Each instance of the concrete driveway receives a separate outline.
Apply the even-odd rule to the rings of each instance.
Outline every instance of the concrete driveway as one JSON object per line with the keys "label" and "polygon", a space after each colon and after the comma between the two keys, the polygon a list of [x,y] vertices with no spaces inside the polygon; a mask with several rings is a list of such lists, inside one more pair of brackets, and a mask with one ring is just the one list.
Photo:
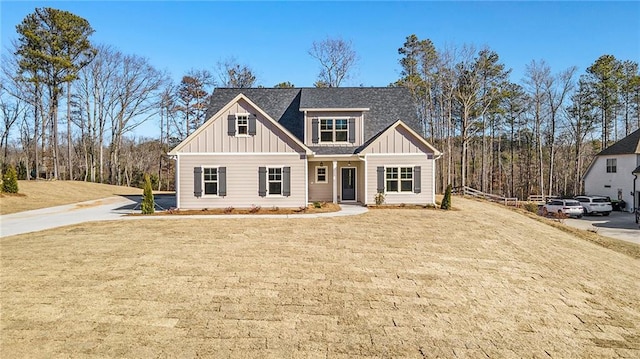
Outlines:
{"label": "concrete driveway", "polygon": [[608,216],[601,216],[597,215],[591,216],[585,216],[580,219],[575,219],[571,218],[567,219],[565,223],[575,228],[592,231],[604,236],[640,244],[640,230],[639,225],[635,223],[635,218],[633,213],[623,212],[613,212]]}

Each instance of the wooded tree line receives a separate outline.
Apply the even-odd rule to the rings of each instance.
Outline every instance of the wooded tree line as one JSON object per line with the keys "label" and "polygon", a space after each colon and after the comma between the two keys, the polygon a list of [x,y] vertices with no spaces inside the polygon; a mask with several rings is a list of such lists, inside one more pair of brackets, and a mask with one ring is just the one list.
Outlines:
{"label": "wooded tree line", "polygon": [[[172,189],[174,177],[173,162],[165,154],[204,122],[210,96],[215,87],[253,87],[258,83],[254,70],[234,58],[218,61],[212,69],[194,69],[183,75],[179,83],[173,83],[169,75],[153,67],[148,59],[88,41],[93,30],[87,21],[71,13],[50,8],[41,8],[26,17],[17,27],[18,38],[11,54],[3,55],[0,100],[2,163],[17,165],[19,178],[70,179],[141,186],[144,173],[150,173],[155,189]],[[554,71],[542,60],[531,61],[520,83],[510,82],[510,71],[492,49],[464,46],[436,49],[431,41],[410,35],[399,50],[402,77],[390,86],[406,86],[412,94],[425,137],[445,154],[437,163],[437,189],[441,193],[447,185],[468,185],[485,191],[524,198],[529,194],[570,194],[582,192],[581,176],[594,153],[640,127],[640,77],[637,63],[603,55],[583,74],[577,74],[576,67]],[[340,86],[357,65],[358,58],[350,41],[329,38],[312,44],[307,53],[320,64],[315,86]],[[160,138],[134,137],[134,130],[149,120],[160,129]],[[291,82],[284,81],[273,87],[295,87]]]}
{"label": "wooded tree line", "polygon": [[449,183],[455,186],[470,186],[486,192],[526,198],[529,194],[562,195],[580,194],[583,188],[582,177],[594,154],[619,140],[640,127],[640,75],[637,62],[618,59],[610,55],[602,55],[582,74],[578,74],[576,67],[554,70],[543,60],[533,60],[526,67],[524,78],[517,82],[510,82],[510,70],[500,61],[499,54],[487,47],[462,46],[436,49],[431,40],[410,35],[398,52],[401,56],[401,78],[392,86],[405,86],[411,91],[427,139],[445,154],[437,164],[437,188],[441,194]]}

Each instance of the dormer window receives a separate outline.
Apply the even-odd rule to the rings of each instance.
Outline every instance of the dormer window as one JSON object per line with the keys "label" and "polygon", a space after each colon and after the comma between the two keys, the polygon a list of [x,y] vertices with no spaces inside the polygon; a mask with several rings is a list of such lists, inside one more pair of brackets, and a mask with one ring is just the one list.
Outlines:
{"label": "dormer window", "polygon": [[347,142],[348,138],[348,119],[320,119],[320,142]]}

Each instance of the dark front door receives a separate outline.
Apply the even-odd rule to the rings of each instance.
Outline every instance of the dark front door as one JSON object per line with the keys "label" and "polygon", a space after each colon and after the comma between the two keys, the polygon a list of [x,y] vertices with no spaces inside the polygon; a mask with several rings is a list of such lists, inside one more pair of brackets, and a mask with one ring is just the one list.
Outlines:
{"label": "dark front door", "polygon": [[341,201],[354,201],[356,198],[355,190],[356,176],[356,168],[342,168],[342,196]]}

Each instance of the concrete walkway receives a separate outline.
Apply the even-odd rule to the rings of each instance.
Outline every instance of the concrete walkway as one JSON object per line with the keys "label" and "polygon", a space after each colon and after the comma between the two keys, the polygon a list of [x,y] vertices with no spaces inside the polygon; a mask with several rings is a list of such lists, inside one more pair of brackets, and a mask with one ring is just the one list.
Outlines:
{"label": "concrete walkway", "polygon": [[336,212],[311,214],[266,215],[198,215],[186,216],[178,215],[156,216],[127,216],[133,213],[140,213],[139,206],[141,196],[116,196],[102,199],[17,213],[0,216],[0,237],[3,237],[33,232],[64,226],[94,221],[121,220],[183,219],[188,218],[224,219],[241,218],[281,218],[285,219],[304,218],[316,218],[358,215],[367,212],[368,208],[358,205],[350,205],[340,204],[341,210]]}

